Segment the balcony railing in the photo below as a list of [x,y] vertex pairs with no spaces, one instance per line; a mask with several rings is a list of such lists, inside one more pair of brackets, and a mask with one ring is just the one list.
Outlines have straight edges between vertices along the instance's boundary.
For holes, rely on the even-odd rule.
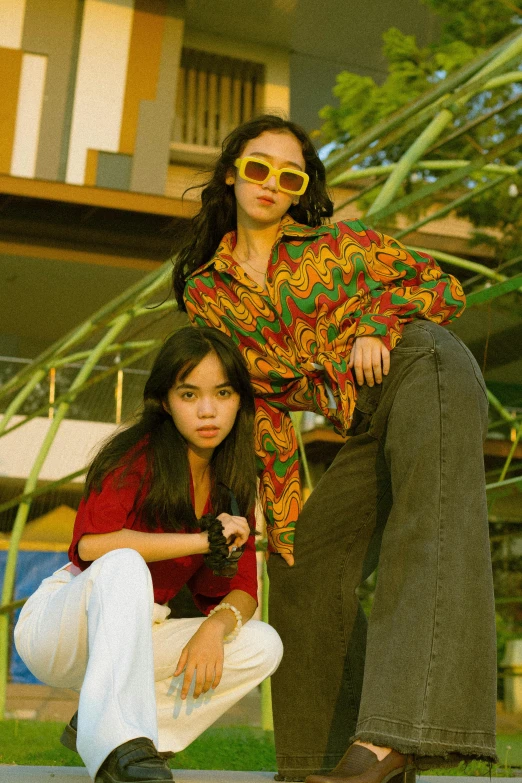
[[[141,403],[144,384],[149,373],[146,369],[126,367],[118,370],[100,383],[83,393],[72,403],[68,414],[68,418],[86,421],[105,422],[119,424],[135,410]],[[23,415],[30,415],[37,411],[39,416],[48,416],[51,420],[54,415],[54,401],[67,390],[72,379],[82,364],[73,362],[57,368],[51,367],[46,377],[40,382],[27,399],[19,413]],[[0,386],[20,370],[20,365],[32,363],[30,359],[9,356],[0,356]],[[96,365],[94,369],[101,372],[109,370],[109,365]]]
[[232,129],[241,123],[250,119],[262,110],[265,75],[263,64],[205,52],[200,50],[184,48],[179,72],[175,116],[173,128],[171,149],[182,157],[183,149],[196,147],[216,149]]

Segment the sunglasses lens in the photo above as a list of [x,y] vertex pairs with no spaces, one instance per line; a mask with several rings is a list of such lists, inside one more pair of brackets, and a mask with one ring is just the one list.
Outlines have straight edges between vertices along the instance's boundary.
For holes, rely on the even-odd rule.
[[257,161],[247,161],[245,168],[245,176],[257,182],[264,182],[267,178],[269,173],[269,169],[267,165],[261,162]]
[[280,177],[280,186],[286,190],[293,192],[299,191],[302,187],[304,180],[303,176],[299,172],[295,172],[283,171]]

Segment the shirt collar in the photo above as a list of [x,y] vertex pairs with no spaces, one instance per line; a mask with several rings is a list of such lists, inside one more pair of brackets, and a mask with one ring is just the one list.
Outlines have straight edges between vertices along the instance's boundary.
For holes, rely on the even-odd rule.
[[[217,271],[223,271],[236,264],[232,256],[232,253],[236,243],[236,238],[237,232],[234,230],[227,233],[223,238],[214,255],[209,261],[202,265],[187,277],[192,278],[213,266]],[[312,227],[297,222],[290,216],[286,213],[281,220],[276,239],[276,244],[282,241],[283,237],[296,238],[312,238],[331,231],[331,226],[323,225]]]

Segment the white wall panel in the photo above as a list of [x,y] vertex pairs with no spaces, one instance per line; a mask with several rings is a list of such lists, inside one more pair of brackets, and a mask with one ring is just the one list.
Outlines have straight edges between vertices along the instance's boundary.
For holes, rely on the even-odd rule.
[[26,0],[0,0],[0,47],[17,49],[21,49],[23,29],[23,25],[25,14]]
[[22,65],[14,141],[10,173],[15,176],[32,178],[35,174],[41,117],[43,102],[47,64],[47,57],[41,55],[23,54]]
[[[40,472],[40,480],[55,480],[81,469],[90,463],[100,446],[117,428],[116,424],[66,419],[62,422]],[[4,477],[27,478],[52,423],[49,418],[36,418],[0,439],[0,475]],[[23,420],[23,416],[13,416],[10,425],[14,425]],[[84,480],[80,477],[73,480],[80,482]]]
[[67,183],[84,184],[87,149],[91,148],[117,153],[119,144],[134,5],[133,0],[86,0],[82,29],[66,178]]

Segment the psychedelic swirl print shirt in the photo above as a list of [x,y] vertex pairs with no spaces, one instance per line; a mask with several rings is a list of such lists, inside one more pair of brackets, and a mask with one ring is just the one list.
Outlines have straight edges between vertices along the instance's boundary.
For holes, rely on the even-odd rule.
[[325,415],[342,435],[347,435],[355,406],[356,384],[348,363],[354,338],[365,335],[379,336],[391,351],[400,340],[403,324],[420,317],[443,325],[463,311],[465,299],[460,283],[452,276],[444,273],[429,255],[408,250],[395,239],[366,228],[360,221],[342,222],[312,228],[296,223],[287,215],[282,220],[267,271],[266,290],[253,281],[231,255],[236,241],[235,231],[225,235],[214,257],[186,279],[185,303],[192,324],[214,327],[233,338],[247,362],[256,396],[256,452],[261,465],[260,491],[267,522],[270,551],[292,552],[294,528],[301,506],[297,441],[288,411],[312,411]]

